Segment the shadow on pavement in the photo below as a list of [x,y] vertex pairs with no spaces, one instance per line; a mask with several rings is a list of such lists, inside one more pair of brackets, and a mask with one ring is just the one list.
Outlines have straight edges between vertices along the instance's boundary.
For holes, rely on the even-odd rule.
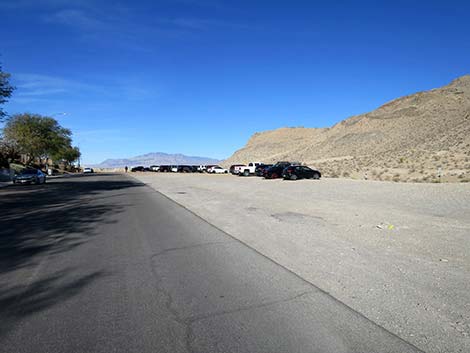
[[143,184],[115,176],[100,175],[92,178],[84,176],[51,181],[44,185],[18,186],[13,186],[0,190],[0,275],[34,264],[35,258],[42,254],[60,253],[72,250],[96,235],[96,224],[106,221],[107,216],[121,212],[125,204],[113,204],[113,199],[104,200],[99,198],[111,195],[113,191],[139,187]]
[[0,337],[7,332],[12,329],[13,323],[22,318],[47,308],[70,298],[74,296],[94,280],[107,274],[100,271],[93,272],[87,275],[78,276],[74,276],[71,271],[60,271],[51,276],[45,278],[34,282],[34,284],[29,286],[23,286],[19,285],[7,288],[0,288],[0,315],[3,324],[0,323]]
[[[98,223],[109,222],[126,207],[125,200],[126,192],[119,192],[131,188],[137,188],[145,185],[117,175],[101,175],[92,177],[75,177],[52,180],[45,185],[13,186],[0,190],[0,336],[4,335],[21,319],[59,303],[74,296],[96,279],[107,274],[97,270],[85,274],[82,269],[59,269],[51,275],[35,278],[34,267],[46,256],[53,254],[63,254],[72,250],[96,236]],[[14,271],[29,270],[22,275]]]

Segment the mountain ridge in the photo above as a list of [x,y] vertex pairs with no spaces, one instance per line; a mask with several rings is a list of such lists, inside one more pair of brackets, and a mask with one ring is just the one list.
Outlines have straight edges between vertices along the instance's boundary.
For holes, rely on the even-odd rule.
[[279,160],[297,160],[323,170],[329,176],[352,176],[359,177],[368,172],[380,175],[376,180],[429,181],[436,181],[438,170],[445,170],[457,178],[466,179],[470,170],[470,75],[465,75],[454,80],[445,86],[400,97],[385,103],[371,112],[352,116],[326,128],[283,128],[255,133],[248,141],[246,145],[224,161],[224,165],[260,160],[266,162],[275,162]]
[[130,167],[140,165],[148,166],[153,165],[180,165],[187,164],[192,165],[220,163],[220,160],[208,157],[192,156],[188,156],[180,153],[172,154],[161,152],[151,152],[145,154],[129,158],[115,159],[108,159],[94,166],[98,168],[122,168],[126,166]]

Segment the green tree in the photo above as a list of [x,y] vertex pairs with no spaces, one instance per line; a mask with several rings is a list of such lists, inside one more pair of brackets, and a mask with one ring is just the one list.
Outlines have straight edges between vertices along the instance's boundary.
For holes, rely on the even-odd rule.
[[10,98],[13,91],[14,91],[14,87],[10,85],[9,81],[10,75],[10,74],[4,72],[3,73],[1,63],[0,66],[0,121],[3,121],[6,116],[6,112],[2,109],[1,105],[2,105],[8,101],[8,98]]
[[67,147],[62,149],[58,154],[52,156],[53,159],[57,161],[61,160],[63,161],[69,166],[80,158],[81,154],[81,153],[78,147],[67,146]]
[[11,161],[18,160],[20,157],[19,153],[16,149],[15,146],[12,145],[6,141],[1,137],[0,138],[0,168],[4,167],[8,168],[9,165]]
[[10,117],[7,121],[3,131],[4,140],[26,157],[26,162],[29,163],[35,159],[39,159],[39,164],[51,157],[61,155],[66,149],[71,148],[71,130],[62,127],[54,118],[46,117],[36,114],[24,113],[26,114],[17,114]]

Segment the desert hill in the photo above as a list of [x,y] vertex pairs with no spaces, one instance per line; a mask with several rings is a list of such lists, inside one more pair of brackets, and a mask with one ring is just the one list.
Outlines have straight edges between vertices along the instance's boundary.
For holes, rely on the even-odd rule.
[[441,173],[442,180],[459,181],[470,179],[470,74],[457,79],[444,87],[414,94],[396,99],[383,105],[374,111],[348,118],[330,128],[283,128],[254,134],[245,147],[236,152],[223,163],[227,165],[257,160],[268,162],[274,162],[280,160],[295,160],[318,168],[330,176],[349,176],[361,178],[365,176],[370,179],[412,181],[437,181]]

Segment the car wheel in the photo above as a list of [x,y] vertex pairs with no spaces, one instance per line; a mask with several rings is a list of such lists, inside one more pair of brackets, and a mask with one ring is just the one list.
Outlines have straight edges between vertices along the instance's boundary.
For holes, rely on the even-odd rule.
[[297,180],[297,175],[293,174],[290,176],[290,180]]
[[250,174],[248,170],[245,170],[243,173],[244,176],[249,176],[249,174]]
[[316,180],[320,179],[320,175],[318,173],[314,173],[313,175],[313,179],[317,179]]
[[225,174],[228,174],[228,171],[224,171]]

